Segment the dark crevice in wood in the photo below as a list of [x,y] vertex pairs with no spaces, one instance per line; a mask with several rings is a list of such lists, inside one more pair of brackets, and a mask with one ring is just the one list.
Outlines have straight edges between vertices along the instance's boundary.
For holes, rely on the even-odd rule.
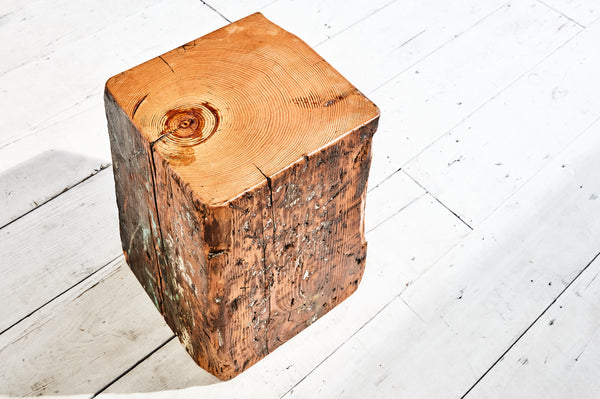
[[158,56],[158,58],[166,64],[171,71],[171,72],[175,74],[174,70],[173,69],[170,65],[162,56]]
[[159,141],[162,137],[151,143],[149,152],[152,186],[153,201],[155,210],[156,220],[160,237],[160,243],[158,243],[158,248],[159,254],[157,257],[157,270],[159,298],[160,302],[159,306],[162,314],[165,315],[164,298],[164,287],[160,264],[161,260],[164,256],[164,243],[157,201],[156,178],[156,168],[154,158],[154,144]]
[[227,254],[227,251],[225,250],[212,250],[208,252],[208,254],[207,258],[210,259]]
[[269,339],[268,333],[269,321],[271,317],[270,285],[267,276],[267,264],[266,243],[264,233],[265,226],[264,225],[264,221],[262,209],[260,213],[261,217],[261,240],[260,244],[262,249],[263,277],[264,279],[263,296],[266,296],[268,299],[267,307],[268,306],[267,316],[267,320],[265,324],[265,349],[267,354],[269,354],[268,337]]
[[[268,301],[268,316],[265,325],[265,346],[267,354],[269,354],[269,325],[271,318],[271,282],[267,275],[268,269],[267,263],[266,244],[264,237],[264,220],[261,216],[262,226],[261,230],[262,234],[263,264],[263,274],[265,281],[265,286],[264,291]],[[270,208],[272,225],[273,227],[272,243],[275,244],[276,224],[274,214],[274,206],[272,188],[272,179],[264,173],[256,164],[255,166],[257,169],[263,176],[266,180],[269,193],[267,208],[268,206]]]
[[332,195],[329,200],[328,200],[322,205],[325,206],[326,206],[338,196],[349,184],[349,182],[346,182],[343,186]]
[[134,117],[139,107],[144,100],[148,97],[149,93],[148,93],[137,102],[133,110],[132,114],[132,118]]
[[154,145],[158,143],[171,133],[173,132],[171,131],[169,131],[161,135],[156,139],[150,143],[151,150],[153,150]]
[[274,208],[272,190],[272,182],[271,178],[266,175],[256,164],[255,166],[260,173],[265,177],[269,191],[269,201],[268,205],[271,209],[271,217],[273,228],[273,234],[277,233],[276,232],[276,225],[274,215]]

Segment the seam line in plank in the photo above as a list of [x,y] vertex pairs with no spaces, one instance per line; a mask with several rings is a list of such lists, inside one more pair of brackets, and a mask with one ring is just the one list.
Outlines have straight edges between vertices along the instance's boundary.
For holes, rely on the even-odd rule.
[[463,123],[470,118],[477,112],[499,96],[504,92],[538,67],[557,52],[563,48],[585,30],[581,28],[579,31],[541,59],[530,68],[526,70],[489,98],[467,115],[447,130],[441,135],[435,139],[424,148],[414,155],[403,164],[401,168],[405,167],[439,141],[446,136]]
[[147,354],[141,358],[119,375],[91,396],[91,398],[95,398],[95,397],[103,392],[111,386],[116,382],[127,374],[155,353],[161,349],[174,339],[177,336],[173,334],[173,335],[166,340],[151,351]]
[[203,5],[204,5],[216,13],[226,21],[229,23],[232,23],[232,21],[226,17],[219,11],[208,3],[203,0],[200,0]]
[[293,386],[280,396],[280,399],[284,398],[288,394],[301,383],[316,370],[342,347],[359,332],[383,311],[393,302],[398,299],[399,295],[395,295],[392,299],[386,303],[371,317],[339,345],[332,351],[311,370],[307,373],[297,382]]
[[[467,227],[471,230],[475,230],[473,228],[455,212],[447,206],[432,193],[425,187],[405,171],[401,169],[398,170],[402,172],[420,187],[428,194],[447,210],[451,213],[458,219]],[[396,171],[394,174],[397,173]]]
[[566,15],[566,14],[551,6],[545,2],[541,0],[535,0],[539,3],[548,8],[561,15],[570,21],[582,28],[585,28],[586,26],[582,24],[570,17]]
[[49,304],[53,302],[71,290],[80,285],[88,279],[103,270],[107,267],[115,262],[123,255],[119,254],[97,269],[85,277],[68,288],[64,290],[52,298],[36,308],[29,313],[0,332],[0,336],[34,314]]
[[557,301],[571,286],[589,267],[600,255],[599,251],[586,265],[568,284],[535,319],[517,338],[502,354],[475,382],[461,397],[461,399],[464,399],[475,387],[506,355],[519,341],[539,320]]
[[416,61],[399,72],[367,93],[369,95],[375,92],[394,80],[399,76],[405,72],[411,69],[418,64],[433,54],[470,30],[483,22],[491,16],[503,8],[507,6],[510,2],[510,1],[503,4],[499,7],[495,9],[473,24],[469,26],[462,31],[456,34],[451,38],[417,60]]
[[420,195],[412,200],[408,203],[383,220],[367,230],[366,233],[369,233],[396,216],[397,215],[422,198],[429,193],[425,192]]
[[106,164],[101,164],[100,168],[93,170],[90,175],[86,176],[86,177],[70,186],[68,186],[59,193],[54,195],[38,205],[5,224],[0,226],[0,230],[8,226],[27,215],[53,200],[57,198],[61,195],[74,188],[93,177],[97,175],[101,172],[108,168],[112,163],[108,163]]
[[[396,2],[396,0],[393,0],[388,3],[384,4],[383,6],[375,10],[356,21],[352,23],[346,27],[330,36],[318,43],[314,46],[315,48],[335,37],[351,28],[365,20]],[[422,32],[416,35],[418,36],[424,32]],[[408,41],[412,40],[414,37],[408,40]]]

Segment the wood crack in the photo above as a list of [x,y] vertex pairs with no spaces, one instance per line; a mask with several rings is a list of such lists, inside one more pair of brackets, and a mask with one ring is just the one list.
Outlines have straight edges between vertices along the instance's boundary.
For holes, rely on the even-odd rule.
[[255,166],[260,173],[265,177],[269,191],[269,201],[268,205],[271,209],[271,217],[273,228],[273,232],[275,235],[276,231],[276,224],[274,216],[274,207],[272,191],[272,183],[271,178],[266,175],[256,164]]
[[164,297],[164,287],[161,269],[161,259],[163,259],[164,247],[164,243],[157,202],[156,177],[156,168],[153,153],[154,155],[154,144],[159,141],[162,137],[151,143],[149,152],[151,172],[153,199],[155,209],[156,221],[159,233],[159,237],[160,241],[157,246],[159,252],[157,258],[157,272],[161,313],[165,316]]
[[148,97],[149,93],[148,93],[138,101],[134,107],[132,114],[132,120],[135,115],[142,102]]
[[262,238],[260,243],[262,251],[263,275],[264,280],[263,295],[267,297],[268,314],[266,323],[265,324],[265,349],[267,354],[269,353],[268,336],[268,328],[271,315],[270,287],[270,285],[267,276],[267,264],[266,247],[266,243],[264,233],[265,226],[264,225],[264,219],[261,211],[261,236]]
[[158,58],[166,64],[171,71],[171,72],[175,74],[174,70],[173,69],[170,65],[162,56],[158,56]]

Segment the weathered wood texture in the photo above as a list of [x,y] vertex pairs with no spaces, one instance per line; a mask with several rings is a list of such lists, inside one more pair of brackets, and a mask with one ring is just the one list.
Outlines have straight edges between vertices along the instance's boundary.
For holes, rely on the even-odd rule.
[[128,263],[175,333],[198,364],[223,380],[232,378],[285,342],[349,296],[358,287],[365,265],[364,214],[366,188],[371,156],[371,141],[378,124],[379,110],[372,103],[302,41],[265,19],[261,14],[254,14],[114,77],[107,84],[105,98],[121,227],[121,240]]

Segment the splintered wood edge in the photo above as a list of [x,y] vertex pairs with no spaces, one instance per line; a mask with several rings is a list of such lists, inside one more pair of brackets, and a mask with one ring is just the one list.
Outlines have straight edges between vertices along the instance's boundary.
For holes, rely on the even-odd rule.
[[[376,106],[302,40],[273,23],[259,13],[255,13],[115,76],[107,81],[105,91],[121,108],[150,146],[153,155],[166,161],[170,169],[199,201],[211,207],[222,206],[265,184],[268,179],[374,122],[379,118],[380,112]],[[215,54],[226,53],[224,67],[215,72]],[[230,76],[250,71],[245,82],[237,82]],[[197,78],[199,74],[208,75],[210,91]],[[231,42],[243,49],[240,54],[249,59],[237,62],[237,51]],[[290,71],[300,70],[292,79],[287,75]],[[274,65],[286,72],[269,71]],[[199,50],[203,56],[184,54]],[[182,77],[175,77],[175,70],[182,70]],[[199,165],[204,162],[212,166],[204,169]],[[226,73],[226,84],[220,81],[224,78],[219,73]],[[182,95],[182,86],[190,91]],[[186,106],[192,102],[198,103],[196,107]],[[204,69],[197,65],[205,61]],[[211,98],[211,91],[218,93]],[[206,52],[213,57],[204,57]],[[203,41],[211,44],[202,46]]]

